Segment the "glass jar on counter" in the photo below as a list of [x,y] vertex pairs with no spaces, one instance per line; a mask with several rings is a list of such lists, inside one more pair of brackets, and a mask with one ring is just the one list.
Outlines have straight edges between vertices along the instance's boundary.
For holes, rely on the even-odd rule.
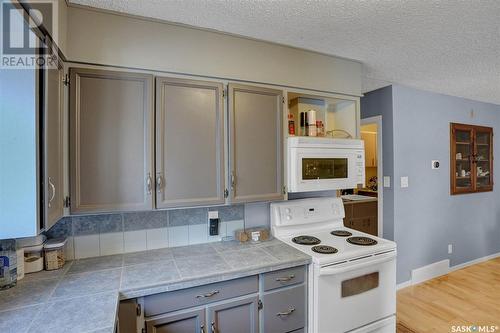
[[7,289],[12,287],[16,285],[17,281],[17,263],[16,242],[13,238],[9,240],[0,240],[0,290]]

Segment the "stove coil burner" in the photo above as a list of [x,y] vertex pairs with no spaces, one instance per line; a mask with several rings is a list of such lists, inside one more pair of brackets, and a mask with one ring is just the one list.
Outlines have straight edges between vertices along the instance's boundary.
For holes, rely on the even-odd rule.
[[347,242],[351,243],[352,244],[364,246],[369,246],[376,245],[377,243],[377,241],[373,239],[366,237],[362,237],[356,236],[358,237],[351,237],[347,238]]
[[323,254],[333,254],[338,252],[339,251],[335,248],[327,245],[316,245],[318,246],[313,246],[312,249],[315,252]]
[[352,236],[352,233],[346,230],[335,230],[331,232],[331,235],[342,237],[347,237]]
[[316,245],[321,243],[320,239],[316,238],[316,237],[304,235],[305,236],[298,236],[293,238],[292,241],[295,243],[303,245]]

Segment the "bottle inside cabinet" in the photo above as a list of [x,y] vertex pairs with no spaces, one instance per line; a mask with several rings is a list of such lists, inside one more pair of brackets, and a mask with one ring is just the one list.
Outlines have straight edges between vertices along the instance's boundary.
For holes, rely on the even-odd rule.
[[296,119],[294,133],[299,136],[311,136],[337,138],[358,138],[359,106],[359,98],[347,99],[315,96],[289,92],[288,96],[289,114],[291,114],[293,119]]

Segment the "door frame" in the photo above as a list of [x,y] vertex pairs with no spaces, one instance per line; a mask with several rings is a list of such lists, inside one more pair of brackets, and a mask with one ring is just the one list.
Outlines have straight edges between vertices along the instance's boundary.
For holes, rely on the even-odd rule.
[[381,115],[361,119],[361,125],[373,124],[377,124],[377,200],[378,198],[377,207],[377,216],[378,224],[377,228],[379,237],[383,237],[383,189],[384,191],[383,182],[383,148],[382,141],[383,143],[382,122],[383,120]]

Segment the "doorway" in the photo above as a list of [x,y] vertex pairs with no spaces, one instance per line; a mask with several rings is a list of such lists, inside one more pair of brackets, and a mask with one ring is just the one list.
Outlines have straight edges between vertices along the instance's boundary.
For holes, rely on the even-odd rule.
[[382,142],[382,116],[377,116],[373,117],[367,118],[361,120],[361,138],[365,143],[365,171],[366,177],[365,184],[365,188],[358,190],[358,194],[362,194],[375,197],[377,198],[377,232],[379,237],[383,237],[383,165]]

